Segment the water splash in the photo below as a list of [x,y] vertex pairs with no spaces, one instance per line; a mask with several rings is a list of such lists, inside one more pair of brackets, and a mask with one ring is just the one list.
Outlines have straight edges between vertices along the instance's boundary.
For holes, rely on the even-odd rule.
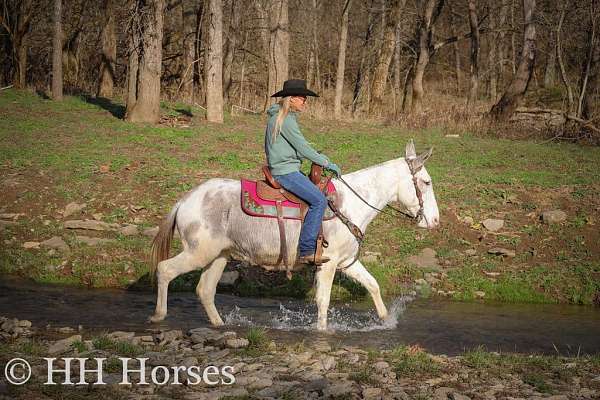
[[[285,304],[280,303],[278,311],[267,311],[259,312],[255,309],[241,309],[236,306],[225,316],[226,324],[245,327],[250,326],[263,326],[285,331],[306,330],[312,330],[316,329],[317,313],[316,306],[308,304]],[[366,311],[360,311],[347,306],[331,307],[329,311],[329,328],[339,332],[366,332],[378,330],[391,330],[397,327],[399,320],[408,303],[415,299],[409,296],[394,298],[388,308],[389,318],[384,321],[380,320],[374,310]]]

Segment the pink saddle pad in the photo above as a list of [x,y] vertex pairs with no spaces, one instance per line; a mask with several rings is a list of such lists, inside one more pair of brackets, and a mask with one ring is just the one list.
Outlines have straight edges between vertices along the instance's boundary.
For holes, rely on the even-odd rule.
[[[258,217],[277,218],[276,202],[271,200],[266,200],[259,197],[257,193],[257,182],[245,179],[241,179],[241,207],[246,214]],[[283,217],[286,219],[294,219],[301,220],[300,204],[287,200],[282,203],[283,209]],[[330,208],[327,208],[323,220],[334,219],[335,215]],[[327,188],[327,194],[335,192],[335,187],[332,182],[329,182]]]

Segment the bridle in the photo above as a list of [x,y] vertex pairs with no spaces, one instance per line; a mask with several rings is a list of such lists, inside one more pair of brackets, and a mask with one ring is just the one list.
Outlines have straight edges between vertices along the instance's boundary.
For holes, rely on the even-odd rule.
[[[423,194],[418,184],[418,179],[416,175],[419,172],[420,168],[415,169],[412,164],[412,163],[407,160],[407,165],[412,176],[412,180],[419,205],[419,211],[413,216],[391,205],[386,206],[390,208],[398,213],[414,220],[418,223],[423,219],[428,223],[424,210],[424,205]],[[328,199],[329,206],[336,216],[346,225],[349,230],[355,237],[358,243],[359,247],[355,257],[351,263],[338,269],[338,270],[342,271],[350,267],[358,260],[364,238],[364,234],[359,227],[343,215],[335,203],[330,199]],[[341,182],[356,196],[363,202],[371,208],[379,212],[390,215],[396,215],[383,209],[373,206],[360,195],[340,176],[336,178]]]

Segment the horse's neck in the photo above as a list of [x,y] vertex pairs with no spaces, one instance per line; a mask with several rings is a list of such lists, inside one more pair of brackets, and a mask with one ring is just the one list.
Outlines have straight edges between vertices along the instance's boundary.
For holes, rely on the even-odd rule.
[[[407,168],[404,159],[396,159],[348,174],[343,176],[343,179],[365,200],[371,205],[379,209],[383,209],[390,201],[396,197],[402,179],[406,173]],[[364,231],[366,227],[376,216],[378,212],[365,203],[360,199],[348,188],[342,182],[336,185],[343,198],[342,210],[347,217]]]

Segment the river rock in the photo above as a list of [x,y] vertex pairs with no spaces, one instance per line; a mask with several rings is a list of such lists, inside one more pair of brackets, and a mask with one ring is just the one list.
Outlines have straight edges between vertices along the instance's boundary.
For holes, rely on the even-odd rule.
[[242,348],[246,347],[250,344],[249,343],[248,339],[242,338],[229,338],[231,339],[227,339],[225,343],[227,347],[236,349],[238,348]]
[[131,339],[135,336],[135,332],[117,331],[115,331],[108,334],[107,337],[112,340],[117,341],[127,341]]
[[567,219],[567,215],[564,211],[560,210],[553,210],[549,211],[546,211],[541,214],[541,218],[544,223],[549,224],[555,224],[563,222]]
[[228,285],[230,286],[235,284],[235,283],[238,279],[240,275],[238,271],[224,271],[218,283],[220,285]]
[[484,291],[475,291],[474,294],[476,298],[480,299],[484,298],[486,294],[485,293]]
[[332,383],[326,387],[323,391],[323,397],[326,399],[331,399],[349,397],[353,392],[353,390],[351,382],[335,382],[337,383]]
[[377,361],[373,366],[376,371],[380,372],[388,370],[390,367],[389,363],[388,363],[385,361]]
[[269,387],[273,385],[273,382],[271,378],[267,377],[260,377],[260,378],[253,382],[248,386],[249,389],[254,390],[258,390],[263,389]]
[[515,257],[516,255],[515,251],[499,247],[489,248],[488,253],[490,254],[508,257]]
[[65,352],[69,350],[73,343],[83,340],[81,335],[74,335],[72,336],[55,342],[49,346],[48,351],[48,355],[57,355]]
[[504,224],[504,220],[498,219],[484,219],[486,220],[482,221],[482,225],[488,230],[492,232],[494,232],[498,231],[503,228]]
[[65,218],[76,213],[81,211],[82,209],[86,207],[86,203],[79,204],[75,202],[71,202],[66,206],[62,213],[63,214],[63,218]]
[[120,225],[115,223],[107,223],[102,221],[92,220],[69,220],[64,222],[64,227],[67,229],[83,229],[87,230],[108,231],[116,231],[120,229]]
[[332,356],[326,356],[321,359],[321,366],[323,370],[328,371],[334,369],[336,365],[336,361],[334,357]]
[[53,249],[57,249],[63,251],[68,251],[69,247],[66,243],[61,237],[57,236],[53,236],[53,237],[42,242],[39,244],[43,247],[47,247]]
[[331,345],[327,342],[323,340],[319,340],[314,343],[310,346],[317,352],[322,353],[327,353],[331,351]]
[[126,224],[126,225],[120,228],[119,231],[122,235],[127,236],[131,236],[139,234],[137,225],[130,224]]
[[434,400],[448,400],[449,397],[451,393],[455,390],[454,388],[446,387],[439,387],[434,390],[433,397]]
[[82,235],[78,235],[75,237],[77,241],[84,243],[89,246],[103,245],[104,244],[113,243],[117,241],[114,239],[99,238],[95,237],[90,237]]
[[456,392],[452,392],[449,396],[450,399],[453,400],[471,400],[470,397],[467,396]]
[[415,266],[424,268],[428,267],[432,267],[436,268],[440,266],[439,265],[436,256],[436,251],[430,248],[424,248],[418,255],[414,255],[407,258],[407,261]]
[[0,219],[5,220],[15,220],[19,218],[21,216],[25,216],[25,213],[0,213]]
[[465,251],[465,255],[469,256],[470,257],[475,256],[477,253],[478,252],[474,249],[468,249],[466,250]]
[[26,249],[37,249],[40,247],[40,243],[38,242],[29,241],[23,243],[22,247]]
[[364,388],[362,392],[362,396],[364,400],[379,400],[383,398],[382,389],[378,388]]

